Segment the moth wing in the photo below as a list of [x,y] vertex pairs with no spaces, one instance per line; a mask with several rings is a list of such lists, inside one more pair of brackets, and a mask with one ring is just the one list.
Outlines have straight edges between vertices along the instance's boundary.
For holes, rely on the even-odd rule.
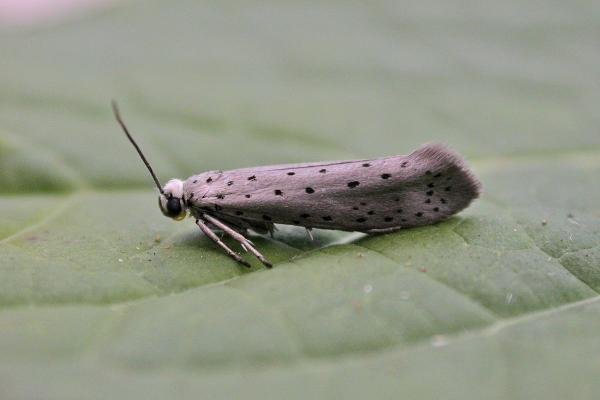
[[434,223],[460,211],[479,195],[480,185],[458,154],[440,144],[427,144],[408,155],[365,160],[279,165],[219,172],[219,176],[211,180],[208,188],[204,188],[204,198],[199,203],[205,208],[249,221],[290,224],[319,228],[369,232],[385,231]]

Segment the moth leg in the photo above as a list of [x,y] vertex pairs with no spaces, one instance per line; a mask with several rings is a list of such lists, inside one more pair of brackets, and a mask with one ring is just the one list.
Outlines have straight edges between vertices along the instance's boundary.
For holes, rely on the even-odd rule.
[[215,242],[219,246],[225,251],[227,255],[228,255],[236,261],[240,263],[249,268],[252,266],[249,263],[241,258],[237,253],[232,250],[224,243],[219,238],[204,222],[197,218],[196,223],[205,235]]
[[223,231],[223,232],[228,234],[234,239],[243,245],[254,245],[251,241],[243,236],[243,235],[227,225],[218,219],[210,215],[206,214],[203,217],[209,222],[215,226]]
[[365,233],[370,234],[389,233],[397,231],[403,228],[399,227],[389,227],[391,228],[373,229],[365,231]]
[[246,238],[244,236],[216,218],[205,213],[204,217],[205,219],[229,235],[235,240],[239,242],[242,247],[245,250],[250,252],[264,264],[267,268],[272,268],[272,264],[254,247],[252,242]]
[[312,228],[305,227],[306,231],[306,232],[311,241],[314,241],[314,238],[312,232]]

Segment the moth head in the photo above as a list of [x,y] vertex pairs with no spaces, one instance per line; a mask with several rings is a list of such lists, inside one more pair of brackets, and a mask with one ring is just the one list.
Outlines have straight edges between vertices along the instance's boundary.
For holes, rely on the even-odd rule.
[[183,199],[183,181],[176,179],[171,179],[162,188],[158,178],[138,145],[131,135],[121,116],[117,103],[112,100],[112,107],[115,118],[123,130],[126,136],[134,147],[148,170],[156,185],[159,191],[159,207],[164,215],[178,221],[183,219],[187,214],[187,207]]
[[163,215],[173,219],[179,221],[185,218],[187,214],[187,208],[183,200],[183,181],[176,179],[170,179],[164,186],[159,196],[159,206]]

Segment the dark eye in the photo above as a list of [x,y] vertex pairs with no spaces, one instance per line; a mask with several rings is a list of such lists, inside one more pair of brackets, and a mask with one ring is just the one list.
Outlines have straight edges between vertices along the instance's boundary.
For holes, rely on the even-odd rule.
[[182,210],[181,205],[181,204],[178,198],[171,197],[173,198],[168,199],[166,209],[167,207],[167,213],[172,216],[176,216],[180,214]]

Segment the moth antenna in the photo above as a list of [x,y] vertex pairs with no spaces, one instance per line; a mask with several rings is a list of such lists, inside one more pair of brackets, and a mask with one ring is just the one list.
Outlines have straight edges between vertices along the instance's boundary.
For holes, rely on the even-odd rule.
[[117,102],[113,99],[111,102],[113,113],[117,121],[122,128],[127,137],[134,147],[147,168],[160,192],[162,194],[164,193],[161,185],[157,177],[149,163],[140,148],[131,135],[122,118],[119,109]]

